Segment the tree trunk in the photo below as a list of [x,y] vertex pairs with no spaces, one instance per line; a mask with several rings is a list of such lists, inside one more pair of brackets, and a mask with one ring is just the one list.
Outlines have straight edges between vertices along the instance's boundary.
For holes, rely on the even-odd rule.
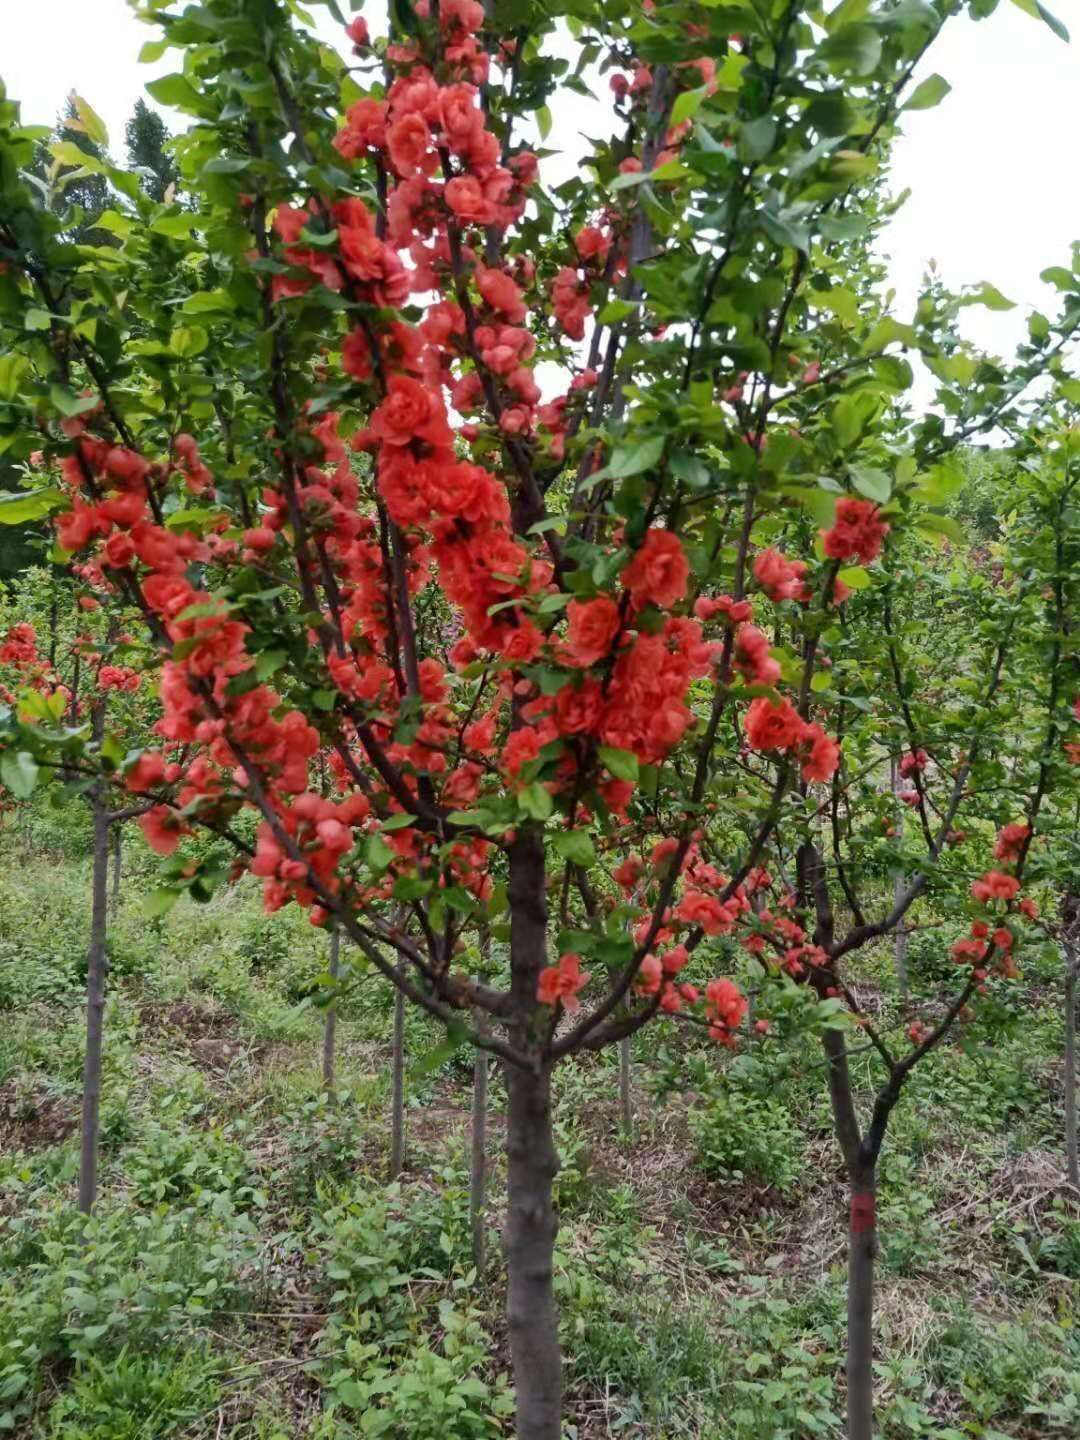
[[401,989],[395,989],[393,1034],[391,1144],[390,1179],[396,1181],[405,1165],[405,997]]
[[[328,1007],[325,1013],[322,1058],[322,1073],[323,1083],[328,1095],[332,1098],[335,1091],[335,1051],[337,1020],[336,999]],[[339,974],[340,930],[336,923],[332,923],[330,930],[328,972],[336,983]]]
[[111,901],[111,913],[114,917],[119,909],[122,857],[122,832],[120,823],[115,823],[112,828],[112,840],[113,862]]
[[91,921],[88,957],[86,1033],[84,1069],[80,1167],[78,1203],[83,1214],[90,1214],[96,1196],[99,1137],[103,1031],[107,964],[106,946],[109,827],[104,795],[97,790],[93,797],[93,855]]
[[535,1055],[535,1068],[506,1063],[508,1192],[504,1244],[508,1273],[508,1319],[516,1398],[516,1440],[561,1440],[562,1370],[553,1282],[553,1261],[557,1222],[553,1201],[553,1182],[559,1166],[552,1133],[550,1069],[544,1058],[548,1011],[537,1003],[537,985],[547,959],[546,933],[547,911],[543,841],[539,829],[531,823],[520,826],[509,852],[511,991],[514,1006],[513,1039],[516,1048]]
[[557,1314],[553,1288],[553,1255],[557,1226],[551,1187],[558,1165],[552,1134],[549,1070],[537,1074],[510,1064],[506,1065],[508,1186],[505,1246],[508,1270],[508,1318],[515,1384],[517,1440],[560,1440],[562,1383]]
[[1078,1157],[1076,1090],[1076,998],[1077,960],[1066,952],[1065,959],[1065,1052],[1064,1097],[1067,1176],[1070,1184],[1080,1192],[1080,1161]]
[[474,1052],[470,1188],[470,1215],[473,1262],[478,1274],[482,1275],[486,1267],[486,1234],[485,1209],[487,1165],[486,1160],[488,1075],[488,1055],[483,1049],[476,1048]]
[[[894,967],[901,1001],[906,1005],[909,998],[909,984],[907,964],[908,934],[906,923],[903,917],[896,926],[894,938]],[[894,756],[890,764],[890,778],[894,796],[898,797],[903,788],[897,761]],[[893,874],[894,904],[899,904],[905,892],[905,883],[903,875],[898,871]],[[903,808],[901,803],[898,807],[897,825],[900,837],[904,836]]]
[[877,1247],[876,1216],[876,1169],[870,1165],[859,1168],[851,1178],[849,1229],[847,1330],[847,1440],[873,1440],[873,1338],[874,1270]]
[[619,1042],[619,1073],[620,1115],[621,1125],[626,1138],[631,1138],[633,1133],[633,1119],[631,1049],[630,1037],[626,1036]]

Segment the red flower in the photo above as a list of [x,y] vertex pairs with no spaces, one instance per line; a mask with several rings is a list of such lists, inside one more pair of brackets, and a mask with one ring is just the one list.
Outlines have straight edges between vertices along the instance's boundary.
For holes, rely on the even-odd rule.
[[452,436],[441,400],[419,382],[409,376],[395,375],[389,379],[387,397],[372,415],[372,428],[380,440],[390,446],[404,446],[415,440],[422,440],[433,446],[449,446]]
[[542,1004],[553,1005],[561,1001],[567,1012],[573,1012],[581,1008],[577,995],[589,979],[589,974],[580,972],[581,957],[573,952],[561,956],[557,965],[547,967],[541,972],[537,992],[537,999]]
[[622,573],[621,577],[637,610],[651,603],[662,609],[670,609],[685,596],[689,572],[689,566],[679,538],[670,531],[652,528],[647,531],[642,544]]
[[611,597],[602,596],[586,601],[572,600],[567,607],[568,629],[563,657],[574,665],[584,667],[592,665],[607,656],[620,627],[619,606]]
[[801,766],[803,778],[809,783],[830,781],[838,766],[840,755],[840,746],[817,724],[807,724],[804,729],[801,745],[810,747]]
[[987,872],[978,880],[974,882],[971,888],[973,897],[982,904],[994,900],[1012,900],[1017,894],[1020,888],[1020,883],[1015,877],[1007,875],[1000,871],[994,870]]
[[842,496],[837,502],[835,524],[830,530],[821,532],[825,553],[831,558],[842,560],[857,558],[864,564],[870,564],[880,553],[883,541],[890,528],[888,523],[882,520],[877,506],[869,500]]
[[528,664],[536,658],[542,648],[544,637],[534,625],[527,621],[521,623],[515,628],[507,632],[501,648],[502,657],[516,667]]
[[493,223],[495,219],[495,207],[485,194],[482,186],[478,180],[470,175],[453,177],[446,185],[444,192],[446,203],[458,219],[467,223],[486,225]]
[[745,730],[747,740],[752,748],[759,751],[782,750],[793,747],[802,741],[807,727],[798,713],[786,698],[776,705],[763,695],[753,701],[746,715]]
[[170,855],[176,850],[186,829],[179,817],[167,805],[156,805],[139,818],[139,824],[149,845],[159,854]]
[[399,175],[406,178],[416,175],[432,175],[438,164],[438,158],[431,146],[431,133],[425,120],[419,113],[405,114],[393,123],[387,131],[387,147],[392,164]]
[[586,679],[581,686],[567,685],[558,691],[555,701],[555,720],[560,734],[590,733],[597,728],[603,709],[602,691],[596,681]]
[[791,562],[774,548],[768,548],[760,553],[755,560],[753,571],[755,578],[771,600],[776,601],[802,598],[804,587],[802,577],[806,568],[804,562]]
[[502,314],[513,324],[518,324],[526,318],[527,310],[520,289],[510,276],[498,269],[478,266],[475,277],[478,290],[488,305]]
[[1005,861],[1017,861],[1023,852],[1024,846],[1030,834],[1030,826],[1025,822],[1010,822],[1001,829],[997,838],[993,853],[995,858]]

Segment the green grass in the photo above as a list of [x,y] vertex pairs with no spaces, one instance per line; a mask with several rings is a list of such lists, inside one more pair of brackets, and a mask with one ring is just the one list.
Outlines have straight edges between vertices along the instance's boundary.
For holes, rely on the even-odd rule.
[[[409,1166],[398,1185],[386,1183],[390,996],[358,968],[341,1002],[338,1099],[321,1093],[319,982],[326,942],[298,913],[266,917],[251,885],[153,921],[141,910],[153,864],[131,841],[122,904],[111,929],[100,1205],[87,1225],[74,1213],[88,873],[77,852],[53,839],[48,815],[26,834],[0,836],[0,1430],[28,1440],[207,1440],[472,1439],[510,1434],[511,1393],[497,1237],[502,1198],[501,1081],[493,1070],[490,1273],[475,1275],[469,1254],[466,1156],[469,1064],[459,1056],[409,1082]],[[741,1058],[694,1055],[660,1030],[636,1042],[637,1124],[632,1142],[619,1134],[614,1056],[589,1057],[556,1075],[560,1226],[557,1275],[567,1367],[567,1440],[774,1440],[840,1435],[843,1411],[844,1195],[817,1055],[797,1048],[789,1066],[757,1043]],[[1063,1439],[1080,1430],[1080,1212],[1060,1187],[1059,1023],[1049,985],[1024,993],[1024,1023],[972,1032],[919,1069],[896,1114],[882,1166],[878,1389],[882,1440]],[[415,1059],[439,1040],[424,1018],[410,1013],[407,1045]],[[865,1096],[873,1075],[859,1055],[854,1080]],[[889,992],[885,1022],[900,1015]]]

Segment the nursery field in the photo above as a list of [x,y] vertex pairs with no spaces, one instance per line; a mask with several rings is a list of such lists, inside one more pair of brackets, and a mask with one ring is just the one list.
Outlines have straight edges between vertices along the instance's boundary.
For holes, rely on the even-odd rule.
[[[327,941],[297,913],[266,917],[249,882],[201,907],[184,899],[164,918],[147,918],[149,852],[134,838],[109,943],[100,1199],[86,1227],[75,1210],[89,876],[80,808],[41,808],[6,825],[0,846],[0,1425],[17,1436],[70,1440],[153,1440],[163,1436],[276,1440],[383,1435],[399,1440],[461,1440],[512,1433],[499,1226],[503,1209],[501,1079],[493,1068],[489,1117],[488,1266],[480,1276],[472,1264],[468,1201],[472,1060],[466,1047],[440,1065],[435,1027],[408,1012],[405,1169],[388,1182],[392,1003],[387,987],[360,976],[347,980],[339,1009],[336,1097],[321,1087],[322,1011],[313,1002]],[[621,1131],[614,1051],[557,1073],[556,1135],[561,1159],[556,1277],[568,1368],[566,1437],[731,1440],[834,1435],[842,1428],[846,1191],[816,1044],[781,1055],[767,1036],[734,1055],[679,1051],[677,1038],[651,1029],[634,1042],[634,1135]],[[1030,964],[1006,1018],[985,1017],[914,1072],[881,1163],[878,1355],[879,1423],[884,1437],[1072,1437],[1080,1424],[1080,1207],[1063,1184],[1060,1090],[1061,1025],[1056,970]],[[869,957],[855,984],[869,1011],[886,1023],[897,1007],[886,948]],[[913,983],[934,981],[934,931],[911,939]]]

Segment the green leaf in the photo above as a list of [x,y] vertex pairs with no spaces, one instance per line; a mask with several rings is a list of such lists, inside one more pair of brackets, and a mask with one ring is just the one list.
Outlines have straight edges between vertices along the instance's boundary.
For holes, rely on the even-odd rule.
[[666,442],[666,436],[650,436],[632,445],[617,446],[606,468],[607,473],[612,477],[621,478],[638,474],[651,469],[658,463],[663,453]]
[[639,779],[640,767],[637,756],[632,752],[613,747],[601,746],[598,750],[598,756],[601,762],[616,779],[635,782]]
[[1061,291],[1067,291],[1075,287],[1076,281],[1072,273],[1066,268],[1059,266],[1053,266],[1041,271],[1040,278],[1043,282],[1054,286]]
[[864,568],[857,566],[842,569],[838,572],[837,579],[853,591],[867,589],[872,583],[872,577]]
[[931,513],[919,514],[917,528],[921,531],[930,532],[931,536],[941,535],[958,544],[964,544],[966,539],[964,531],[958,521],[951,516]]
[[150,226],[151,232],[175,239],[187,239],[191,232],[196,218],[186,211],[185,213],[164,215],[155,220]]
[[53,404],[65,418],[73,418],[92,410],[98,405],[99,399],[97,395],[85,396],[79,396],[69,389],[58,384],[52,384],[50,388],[50,398]]
[[27,331],[44,331],[49,329],[51,321],[49,313],[39,307],[29,307],[25,313],[24,318],[24,326]]
[[209,334],[203,326],[194,325],[181,325],[174,328],[170,336],[170,348],[174,353],[183,358],[193,357],[203,352],[209,343]]
[[904,106],[902,110],[923,110],[935,107],[950,93],[952,87],[944,77],[935,73],[920,83]]
[[466,1043],[468,1036],[464,1026],[450,1026],[447,1031],[446,1038],[418,1058],[409,1068],[410,1079],[419,1079],[442,1067]]
[[751,162],[758,162],[765,159],[772,150],[776,137],[776,121],[771,115],[763,115],[743,125],[739,134],[738,147],[741,158]]
[[0,779],[13,795],[21,799],[27,799],[33,792],[37,783],[39,768],[32,756],[26,751],[5,751],[0,758]]
[[525,814],[536,820],[543,822],[549,818],[553,810],[553,803],[551,795],[545,786],[538,781],[524,787],[517,795],[518,808]]
[[140,50],[137,58],[139,63],[153,63],[160,59],[170,46],[170,41],[166,38],[158,40],[148,41],[144,43]]
[[365,859],[371,870],[377,873],[383,872],[396,857],[396,852],[377,834],[373,834],[368,837],[365,849]]
[[182,890],[167,887],[162,887],[155,890],[146,900],[143,907],[145,914],[149,917],[159,917],[169,912],[180,897]]
[[72,166],[96,174],[103,173],[105,166],[101,160],[81,149],[76,142],[60,140],[48,146],[50,154],[63,166]]
[[761,208],[757,216],[762,226],[775,242],[781,245],[807,254],[810,246],[809,232],[805,227],[792,223],[782,215],[766,208]]
[[695,89],[682,92],[676,99],[672,109],[670,122],[671,126],[677,126],[694,115],[700,107],[707,95],[707,88],[703,86]]
[[865,23],[846,24],[826,39],[817,53],[830,64],[830,68],[842,72],[847,71],[859,76],[869,75],[878,67],[882,52],[882,38],[875,26]]
[[26,492],[0,495],[0,525],[18,524],[42,518],[63,505],[65,501],[65,495],[57,488],[50,487]]
[[78,95],[73,95],[72,100],[87,137],[96,144],[102,146],[108,146],[108,131],[103,121],[84,98]]
[[1070,38],[1069,32],[1065,25],[1041,4],[1039,0],[1013,0],[1013,4],[1035,18],[1041,19],[1059,38],[1068,43]]
[[197,106],[200,102],[198,93],[187,79],[181,74],[177,73],[158,78],[147,83],[145,89],[153,98],[164,105],[184,109]]
[[875,467],[863,465],[851,465],[848,470],[855,488],[861,494],[879,504],[887,504],[892,492],[892,478],[885,472]]
[[596,854],[592,839],[586,832],[573,830],[557,833],[553,838],[553,848],[558,855],[574,864],[584,867],[593,866],[596,862]]
[[608,302],[601,311],[597,317],[599,324],[610,325],[616,324],[637,312],[639,308],[639,303],[617,298]]
[[27,357],[13,353],[0,356],[0,399],[11,401],[17,397],[23,379],[30,370],[31,366]]
[[402,813],[391,816],[382,823],[381,828],[383,832],[396,832],[415,824],[416,819],[415,815]]
[[1007,311],[1015,308],[1015,302],[1009,301],[995,286],[985,281],[977,291],[962,297],[959,302],[962,305],[982,305],[989,309],[996,311]]
[[552,118],[549,106],[543,105],[536,108],[535,115],[540,138],[542,141],[546,139],[551,130],[552,124]]

